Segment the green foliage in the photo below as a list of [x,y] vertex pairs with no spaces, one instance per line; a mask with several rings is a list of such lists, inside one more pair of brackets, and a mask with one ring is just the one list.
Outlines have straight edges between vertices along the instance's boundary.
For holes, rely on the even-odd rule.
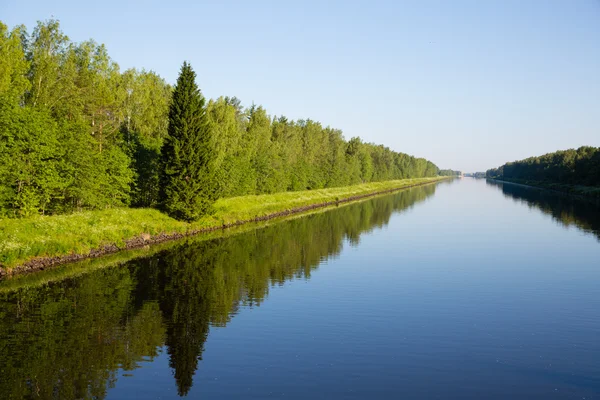
[[160,197],[161,207],[169,215],[179,220],[192,221],[196,220],[200,217],[211,212],[212,206],[218,195],[216,178],[214,174],[215,147],[210,127],[206,119],[205,101],[198,88],[195,81],[196,74],[188,63],[184,63],[173,93],[173,97],[169,111],[169,119],[168,134],[162,146]]
[[26,29],[22,26],[18,26],[9,32],[7,26],[0,22],[0,101],[10,103],[17,104],[21,103],[27,90],[29,90],[31,85],[27,78],[27,74],[29,69],[29,63],[26,58],[22,42]]
[[496,179],[502,179],[529,184],[535,184],[546,186],[553,184],[565,186],[565,189],[570,189],[585,194],[586,189],[577,188],[577,186],[592,187],[600,187],[600,148],[585,146],[576,149],[572,149],[550,153],[537,157],[533,157],[518,161],[506,163],[498,168],[487,170],[486,177]]
[[486,173],[484,172],[475,172],[473,173],[465,173],[464,176],[467,177],[471,177],[479,179],[486,178]]
[[75,45],[61,32],[57,20],[38,24],[30,37],[21,26],[8,35],[4,25],[0,26],[2,80],[0,84],[0,97],[4,99],[0,108],[0,134],[2,138],[2,165],[0,169],[0,216],[28,216],[33,214],[60,213],[77,210],[129,205],[131,188],[135,174],[118,131],[124,120],[122,111],[125,97],[118,66],[110,60],[104,47],[91,41]]
[[132,197],[132,205],[140,207],[158,207],[160,187],[160,170],[161,166],[160,159],[160,153],[161,149],[159,145],[154,144],[143,141],[137,134],[131,137],[129,145],[135,173],[135,182],[133,186]]
[[63,127],[63,135],[61,141],[65,148],[65,154],[62,161],[62,174],[68,183],[63,195],[62,202],[57,202],[53,210],[56,213],[87,209],[98,209],[117,206],[123,206],[129,204],[131,186],[134,175],[133,171],[130,167],[131,159],[117,144],[105,145],[103,153],[98,151],[99,147],[98,141],[93,137],[87,134],[87,127],[84,122],[80,121],[75,123],[66,122]]
[[0,167],[0,216],[23,217],[35,214],[55,214],[120,206],[159,207],[178,219],[191,220],[211,211],[211,205],[217,198],[337,187],[379,181],[437,176],[437,168],[433,163],[354,138],[347,142],[340,131],[309,119],[293,121],[283,117],[272,117],[260,106],[243,107],[236,97],[221,97],[206,104],[188,71],[179,78],[185,78],[175,93],[162,78],[150,71],[130,69],[123,72],[109,56],[106,47],[91,40],[74,43],[62,32],[58,20],[48,20],[37,24],[30,35],[22,25],[10,30],[0,22],[0,94],[3,143],[5,165]]
[[59,146],[58,126],[47,113],[2,103],[0,107],[0,181],[4,183],[0,195],[0,210],[4,211],[5,215],[27,217],[47,209],[53,199],[59,196],[65,185],[64,181],[59,175],[61,152],[65,151]]
[[28,73],[31,83],[31,89],[27,94],[27,103],[34,107],[43,107],[54,111],[63,104],[65,97],[72,95],[74,82],[73,78],[74,54],[69,43],[69,38],[60,31],[59,23],[55,20],[50,20],[45,23],[39,21],[28,41],[27,58],[30,63],[30,69]]
[[462,174],[462,172],[460,171],[456,171],[448,169],[443,169],[445,170],[440,170],[438,174],[440,176],[461,176]]
[[215,156],[214,165],[214,179],[220,186],[219,193],[224,197],[231,197],[256,192],[256,175],[251,163],[251,157],[255,152],[255,139],[246,133],[245,125],[247,118],[236,106],[238,101],[222,97],[214,101],[210,101],[208,105],[208,115],[209,127],[214,143],[213,152]]

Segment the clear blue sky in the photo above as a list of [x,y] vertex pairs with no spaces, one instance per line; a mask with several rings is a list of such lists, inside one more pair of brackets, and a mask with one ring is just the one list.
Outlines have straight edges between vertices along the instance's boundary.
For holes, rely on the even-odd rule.
[[236,96],[246,105],[263,104],[271,115],[285,115],[292,119],[309,118],[343,130],[346,138],[355,136],[434,161],[440,167],[467,171],[484,170],[512,160],[582,145],[600,146],[600,0],[394,1],[112,1],[86,2],[82,1],[4,0],[0,5],[0,20],[11,26],[23,23],[31,30],[38,19],[59,18],[64,32],[76,43],[91,38],[107,45],[110,56],[124,69],[134,67],[154,70],[173,84],[183,61],[188,59],[198,74],[198,83],[207,97]]

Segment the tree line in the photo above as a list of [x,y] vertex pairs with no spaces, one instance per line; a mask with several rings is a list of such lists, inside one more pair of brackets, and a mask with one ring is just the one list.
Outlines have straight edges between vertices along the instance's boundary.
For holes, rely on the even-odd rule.
[[532,157],[519,161],[509,162],[497,168],[486,170],[486,177],[502,179],[556,183],[572,185],[600,186],[600,148],[585,146],[576,149],[562,150],[536,157]]
[[441,169],[443,170],[439,170],[438,174],[441,176],[461,176],[462,174],[462,172],[449,169]]
[[484,172],[475,172],[473,173],[465,173],[464,176],[467,177],[480,178],[484,178],[486,177],[486,173]]
[[340,131],[309,119],[292,121],[282,116],[270,116],[262,106],[243,107],[239,99],[230,97],[206,100],[197,87],[191,66],[185,63],[175,89],[153,71],[133,69],[122,71],[109,56],[105,46],[92,40],[74,44],[62,31],[57,20],[38,22],[30,34],[23,25],[10,29],[0,22],[0,216],[15,217],[127,206],[158,207],[181,219],[193,219],[210,210],[210,202],[221,197],[323,188],[394,179],[436,176],[439,169],[430,161],[393,151],[385,146],[362,142],[358,136],[346,141]]

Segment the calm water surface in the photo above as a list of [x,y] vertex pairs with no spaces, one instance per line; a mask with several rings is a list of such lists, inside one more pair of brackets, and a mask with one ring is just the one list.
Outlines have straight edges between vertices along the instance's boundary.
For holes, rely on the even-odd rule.
[[537,190],[468,179],[417,188],[254,230],[227,238],[181,242],[154,255],[49,284],[12,290],[0,287],[0,399],[39,398],[73,399],[78,398],[231,398],[354,399],[377,398],[446,399],[600,399],[600,205]]

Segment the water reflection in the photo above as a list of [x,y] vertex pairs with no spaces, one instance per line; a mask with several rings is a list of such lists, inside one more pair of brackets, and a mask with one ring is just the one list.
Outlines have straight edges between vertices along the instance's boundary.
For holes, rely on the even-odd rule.
[[551,215],[553,219],[565,226],[574,226],[585,232],[594,234],[600,241],[600,205],[597,201],[568,196],[560,193],[509,183],[487,180],[487,184],[499,188],[506,197],[526,204],[531,208],[535,208],[540,210],[546,214]]
[[151,361],[166,347],[179,395],[184,397],[191,388],[211,325],[225,326],[241,304],[251,306],[259,304],[265,299],[271,285],[299,278],[308,279],[312,271],[326,258],[339,254],[346,239],[352,245],[358,245],[361,235],[387,224],[392,214],[406,209],[434,194],[436,186],[428,185],[274,225],[228,238],[205,241],[197,239],[178,244],[149,258],[135,260],[120,266],[97,270],[79,277],[32,288],[24,288],[0,295],[0,362],[1,369],[0,394],[1,399],[42,398],[70,399],[81,398],[104,398],[108,390],[115,385],[119,368],[129,372],[139,367],[141,361]]

